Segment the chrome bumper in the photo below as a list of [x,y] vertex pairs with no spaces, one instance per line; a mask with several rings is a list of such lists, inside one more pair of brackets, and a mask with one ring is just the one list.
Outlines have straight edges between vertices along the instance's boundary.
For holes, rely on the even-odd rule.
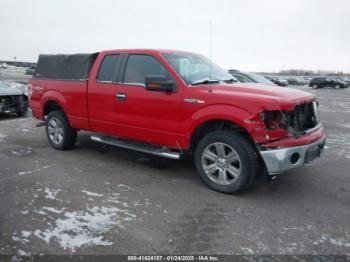
[[300,146],[284,148],[275,149],[271,150],[261,150],[260,153],[264,161],[269,175],[275,175],[280,174],[288,170],[296,168],[309,163],[316,158],[320,156],[323,151],[325,143],[325,137],[322,137],[321,139],[311,144]]

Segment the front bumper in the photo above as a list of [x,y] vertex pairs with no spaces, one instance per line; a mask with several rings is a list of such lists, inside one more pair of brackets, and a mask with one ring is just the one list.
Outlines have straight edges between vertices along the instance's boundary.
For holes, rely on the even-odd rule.
[[280,174],[288,170],[296,168],[309,163],[316,158],[320,156],[324,149],[325,142],[326,140],[324,135],[318,140],[310,144],[299,146],[281,148],[268,150],[259,151],[264,161],[269,175],[275,175]]
[[6,96],[0,96],[0,113],[5,113],[5,114],[9,113],[13,113],[18,112],[19,105],[20,101],[20,96],[16,95],[10,95]]

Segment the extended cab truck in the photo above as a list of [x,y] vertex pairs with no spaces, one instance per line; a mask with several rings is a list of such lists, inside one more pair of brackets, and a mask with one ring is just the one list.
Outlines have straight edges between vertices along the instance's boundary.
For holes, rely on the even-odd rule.
[[212,189],[227,193],[239,193],[248,188],[253,182],[258,172],[263,169],[271,177],[310,162],[320,155],[325,143],[324,130],[317,117],[317,102],[313,95],[298,90],[248,83],[235,83],[227,72],[200,55],[185,52],[160,50],[113,50],[93,54],[67,55],[41,55],[33,78],[30,82],[31,96],[30,105],[35,118],[45,121],[48,140],[54,148],[64,150],[71,148],[76,142],[78,130],[89,130],[97,133],[90,138],[95,141],[107,144],[136,150],[174,159],[179,159],[184,152],[193,152],[197,172],[205,183]]

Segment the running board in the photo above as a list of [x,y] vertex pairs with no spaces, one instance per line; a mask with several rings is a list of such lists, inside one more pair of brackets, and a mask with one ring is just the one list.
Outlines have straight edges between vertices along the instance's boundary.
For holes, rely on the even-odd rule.
[[46,126],[46,121],[42,121],[38,123],[37,122],[36,127],[41,127]]
[[94,135],[90,137],[92,140],[97,142],[114,146],[128,149],[142,152],[167,158],[179,160],[177,159],[180,159],[180,154],[179,152],[171,151],[169,148],[152,145],[139,142],[124,140],[115,137]]

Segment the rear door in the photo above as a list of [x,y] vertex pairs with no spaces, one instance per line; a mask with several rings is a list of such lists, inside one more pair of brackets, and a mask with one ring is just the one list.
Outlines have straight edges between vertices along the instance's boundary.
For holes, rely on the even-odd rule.
[[95,64],[101,66],[93,69],[89,80],[88,91],[88,101],[90,125],[91,129],[97,132],[102,132],[110,134],[118,135],[118,127],[117,123],[118,115],[118,109],[119,103],[117,103],[116,94],[120,91],[121,87],[118,83],[118,79],[122,58],[122,54],[101,54],[96,61]]
[[327,77],[325,78],[324,79],[324,83],[323,87],[332,87],[334,84],[334,82],[331,78]]
[[166,63],[160,61],[160,59],[150,55],[144,54],[129,54],[123,63],[123,72],[121,75],[121,82],[120,97],[118,100],[118,123],[124,127],[123,131],[128,137],[150,143],[163,145],[171,147],[178,147],[180,137],[179,133],[180,125],[181,103],[181,89],[178,83],[176,92],[147,91],[145,88],[145,76],[150,75],[161,75],[166,77],[175,81],[172,75],[166,68]]

